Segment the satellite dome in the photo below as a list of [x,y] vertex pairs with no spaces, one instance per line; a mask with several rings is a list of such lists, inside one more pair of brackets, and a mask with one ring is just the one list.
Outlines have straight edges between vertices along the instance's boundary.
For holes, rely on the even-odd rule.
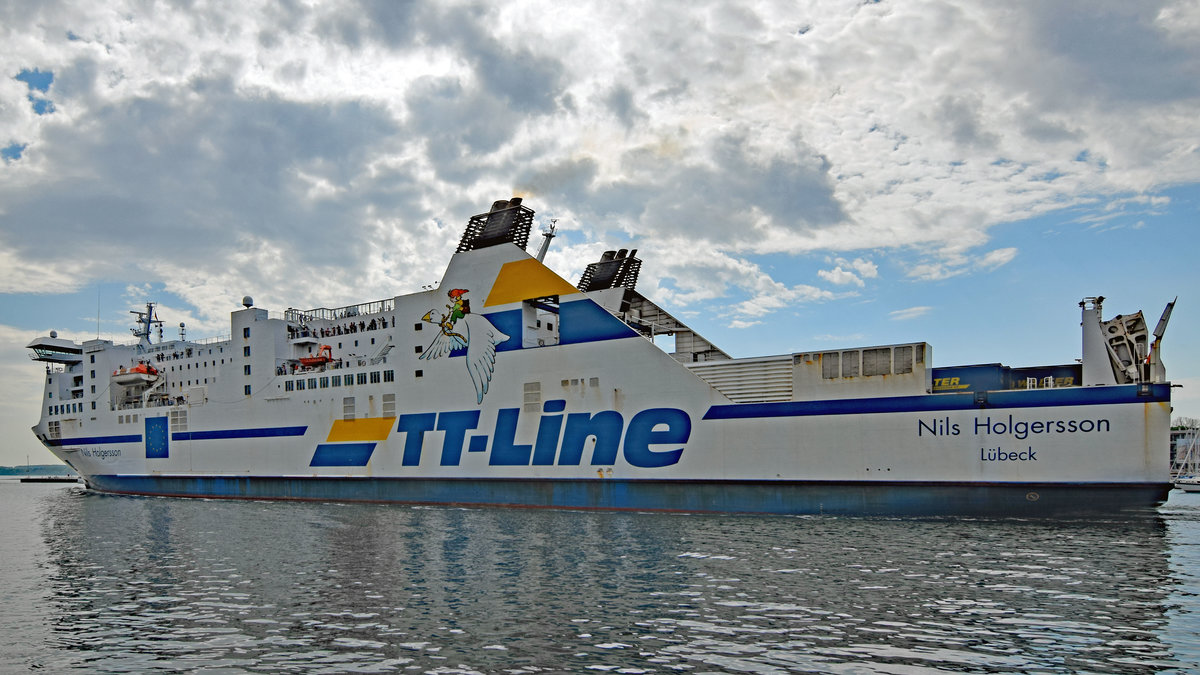
[[247,308],[250,308],[254,304],[251,296],[248,295],[243,297],[242,301],[242,305]]
[[58,337],[57,331],[55,330],[51,330],[49,334],[50,338],[54,339]]

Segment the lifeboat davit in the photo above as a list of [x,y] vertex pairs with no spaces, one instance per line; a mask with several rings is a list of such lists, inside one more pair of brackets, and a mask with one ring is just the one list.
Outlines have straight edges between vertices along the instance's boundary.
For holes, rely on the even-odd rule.
[[310,355],[306,357],[302,357],[298,359],[301,364],[306,367],[313,367],[329,363],[333,361],[332,354],[332,349],[330,345],[320,345],[317,356]]
[[112,382],[122,385],[147,384],[156,381],[159,376],[159,372],[151,365],[144,363],[140,363],[128,369],[123,367],[113,373],[111,377]]

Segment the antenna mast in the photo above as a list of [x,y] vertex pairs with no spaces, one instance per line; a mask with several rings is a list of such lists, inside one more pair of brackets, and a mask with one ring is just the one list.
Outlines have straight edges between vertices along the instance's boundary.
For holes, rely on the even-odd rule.
[[556,236],[556,230],[555,225],[558,219],[551,219],[548,229],[542,231],[543,241],[535,258],[540,262],[543,262],[549,247],[551,240]]

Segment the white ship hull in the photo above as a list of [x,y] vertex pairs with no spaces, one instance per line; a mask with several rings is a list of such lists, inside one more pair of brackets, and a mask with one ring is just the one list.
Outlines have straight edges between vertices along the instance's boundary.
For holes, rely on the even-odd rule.
[[[927,346],[892,346],[840,352],[847,365],[830,376],[830,354],[800,353],[758,360],[722,359],[685,365],[636,330],[651,308],[634,317],[607,292],[580,292],[509,242],[458,253],[438,289],[353,308],[274,317],[251,306],[233,313],[229,341],[122,346],[98,339],[52,353],[66,368],[48,376],[46,405],[35,431],[49,449],[79,472],[91,488],[118,493],[215,497],[374,501],[582,508],[782,513],[903,514],[1040,514],[1153,507],[1168,493],[1169,384],[1164,382],[933,393]],[[89,372],[107,373],[136,359],[151,359],[167,385],[89,395]],[[335,361],[307,371],[296,366],[317,342],[332,345]],[[863,374],[879,353],[893,359],[895,372],[879,378]],[[686,333],[676,325],[677,348]]]
[[[694,424],[686,443],[644,444],[646,452],[665,454],[680,450],[678,464],[652,468],[632,466],[624,453],[596,464],[586,449],[577,465],[532,465],[538,446],[538,422],[551,416],[520,418],[519,407],[505,411],[519,419],[514,433],[498,431],[495,410],[459,441],[436,429],[424,433],[418,465],[404,465],[412,432],[397,432],[390,423],[380,440],[330,443],[333,415],[309,416],[307,424],[279,427],[229,426],[228,421],[207,430],[173,434],[164,457],[145,458],[155,432],[145,427],[128,443],[119,436],[73,439],[54,449],[95,487],[115,492],[208,496],[399,501],[407,502],[792,513],[913,513],[1069,510],[1093,508],[1096,503],[1061,503],[1087,488],[1135,506],[1149,506],[1169,488],[1158,468],[1127,451],[1140,446],[1142,420],[1154,417],[1162,403],[1133,401],[1123,404],[1070,404],[1062,407],[878,412],[858,415],[816,415],[800,410],[801,417],[762,417],[747,403],[688,412]],[[1016,439],[1013,435],[970,431],[990,419],[1036,420],[1051,424],[1076,422],[1082,407],[1092,420],[1105,423],[1104,430],[1075,436]],[[967,430],[959,437],[921,437],[920,430],[932,422]],[[917,401],[909,404],[942,408],[952,401]],[[705,416],[746,413],[752,417],[705,420]],[[470,451],[475,438],[488,438],[483,452]],[[561,439],[554,457],[561,460]],[[343,466],[313,466],[314,462]]]

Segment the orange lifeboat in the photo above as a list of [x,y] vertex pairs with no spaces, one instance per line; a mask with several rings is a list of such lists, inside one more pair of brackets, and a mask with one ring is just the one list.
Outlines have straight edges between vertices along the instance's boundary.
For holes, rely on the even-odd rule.
[[330,345],[320,345],[316,356],[310,355],[306,357],[302,357],[298,359],[301,364],[306,367],[313,367],[322,365],[333,361],[332,353],[332,349]]
[[113,372],[111,378],[114,383],[123,385],[142,384],[153,382],[158,379],[159,373],[154,367],[146,363],[140,363],[128,369],[123,367]]

